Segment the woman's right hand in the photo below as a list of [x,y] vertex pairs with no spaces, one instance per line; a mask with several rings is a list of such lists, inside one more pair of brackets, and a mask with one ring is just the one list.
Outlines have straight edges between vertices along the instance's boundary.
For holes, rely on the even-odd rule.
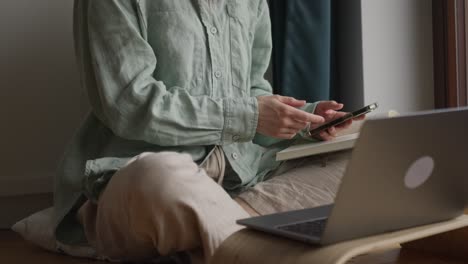
[[306,102],[302,100],[298,100],[294,98],[276,95],[272,95],[270,96],[261,96],[257,97],[259,113],[257,129],[256,131],[261,134],[275,138],[286,139],[291,139],[301,130],[306,128],[308,124],[317,125],[322,123],[325,121],[323,117],[306,112],[297,108],[304,106]]

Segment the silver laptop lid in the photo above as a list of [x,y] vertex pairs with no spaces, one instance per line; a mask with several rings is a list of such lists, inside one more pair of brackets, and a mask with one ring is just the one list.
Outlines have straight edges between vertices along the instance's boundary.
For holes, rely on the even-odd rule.
[[461,215],[467,202],[468,184],[468,109],[464,109],[426,112],[389,119],[368,120],[364,125],[345,174],[324,234],[321,243],[326,244],[355,238],[449,219]]

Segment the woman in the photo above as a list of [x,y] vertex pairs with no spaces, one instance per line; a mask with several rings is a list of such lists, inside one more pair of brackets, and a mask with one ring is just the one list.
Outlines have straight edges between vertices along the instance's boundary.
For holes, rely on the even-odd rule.
[[[263,147],[293,137],[309,125],[313,126],[344,114],[338,111],[344,106],[332,101],[311,104],[292,98],[273,95],[270,85],[263,77],[269,63],[271,50],[271,36],[268,7],[265,0],[246,1],[240,0],[108,0],[104,1],[76,0],[75,5],[75,36],[77,56],[84,86],[88,92],[92,111],[69,147],[61,164],[55,187],[56,233],[57,239],[68,244],[91,244],[100,254],[116,259],[135,260],[187,251],[208,261],[222,241],[240,228],[234,221],[252,214],[288,209],[280,206],[273,201],[259,198],[268,194],[267,186],[274,180],[289,177],[276,177],[264,183],[256,184],[271,176],[285,171],[270,159],[275,150],[265,151]],[[322,179],[326,190],[317,195],[312,192],[309,201],[316,204],[331,199],[338,179]],[[348,123],[340,128],[333,128],[319,136],[323,139],[330,139]],[[230,197],[240,194],[236,202]]]

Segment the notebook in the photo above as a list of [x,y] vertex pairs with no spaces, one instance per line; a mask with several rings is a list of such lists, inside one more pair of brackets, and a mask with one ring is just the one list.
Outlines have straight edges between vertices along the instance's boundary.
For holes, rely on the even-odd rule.
[[348,149],[352,149],[359,136],[359,132],[350,134],[339,136],[329,141],[312,142],[304,140],[297,143],[281,151],[276,154],[276,160],[281,161],[293,159],[320,154],[337,151]]

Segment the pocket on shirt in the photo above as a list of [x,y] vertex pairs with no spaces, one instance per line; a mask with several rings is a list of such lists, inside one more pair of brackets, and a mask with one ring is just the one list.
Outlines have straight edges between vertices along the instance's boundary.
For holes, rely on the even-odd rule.
[[151,13],[158,12],[177,12],[183,10],[189,10],[193,8],[191,3],[189,2],[191,1],[167,0],[137,0],[137,3],[140,9],[147,15]]
[[204,46],[205,44],[203,38],[204,37],[203,26],[196,16],[195,12],[188,10],[183,10],[176,12],[153,12],[148,18],[148,22],[149,26],[148,31],[148,40],[154,51],[157,59],[157,65],[154,74],[155,78],[164,82],[168,87],[175,86],[187,89],[191,95],[202,95],[207,94],[207,86],[203,84],[205,80],[206,62],[207,55]]

